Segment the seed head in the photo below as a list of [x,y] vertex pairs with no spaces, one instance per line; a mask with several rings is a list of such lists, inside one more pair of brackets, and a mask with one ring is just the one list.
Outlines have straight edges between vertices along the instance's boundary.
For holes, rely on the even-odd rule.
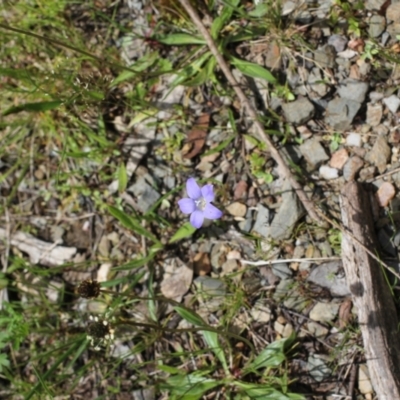
[[101,290],[100,289],[100,283],[95,280],[87,279],[83,281],[82,281],[80,285],[78,286],[77,291],[80,296],[80,297],[88,299],[97,298],[99,295]]

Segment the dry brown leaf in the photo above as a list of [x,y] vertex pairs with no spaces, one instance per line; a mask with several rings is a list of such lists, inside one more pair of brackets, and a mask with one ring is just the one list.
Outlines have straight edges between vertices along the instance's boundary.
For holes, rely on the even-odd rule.
[[194,157],[200,153],[205,143],[206,138],[209,124],[210,120],[210,114],[205,113],[200,116],[197,119],[194,126],[188,134],[186,141],[191,147],[190,152],[189,150],[186,154],[182,154],[184,158],[190,159]]
[[248,183],[247,185],[246,181],[240,180],[235,187],[234,192],[234,200],[245,200],[247,197]]
[[352,307],[352,303],[350,299],[346,299],[341,305],[339,311],[339,327],[342,328],[346,327],[350,321],[352,317],[351,311]]
[[203,276],[208,274],[211,270],[211,265],[209,255],[205,253],[200,252],[195,255],[193,261],[194,271],[196,275]]

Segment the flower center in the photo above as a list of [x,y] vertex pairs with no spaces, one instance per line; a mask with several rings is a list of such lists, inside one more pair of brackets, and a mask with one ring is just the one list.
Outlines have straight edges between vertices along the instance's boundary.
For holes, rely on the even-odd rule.
[[200,199],[194,201],[197,209],[201,211],[203,211],[207,203],[205,199],[203,197],[199,198]]

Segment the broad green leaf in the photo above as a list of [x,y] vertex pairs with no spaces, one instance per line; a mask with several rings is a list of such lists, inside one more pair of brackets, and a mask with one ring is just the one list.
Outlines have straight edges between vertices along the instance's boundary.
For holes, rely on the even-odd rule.
[[189,374],[187,375],[175,375],[168,378],[165,384],[160,385],[161,388],[170,390],[172,395],[176,395],[183,396],[179,399],[191,400],[199,399],[208,391],[222,384],[214,379],[207,378],[199,375],[193,374]]
[[142,72],[148,70],[152,66],[160,59],[158,51],[154,51],[145,55],[140,59],[133,64],[129,66],[130,70],[125,70],[118,75],[111,83],[111,87],[115,86],[122,82],[129,80],[133,78]]
[[251,11],[247,14],[252,17],[257,17],[257,18],[265,16],[270,10],[270,8],[271,6],[264,3],[260,3],[259,5],[258,3],[254,10]]
[[259,140],[258,140],[254,137],[250,135],[244,134],[243,133],[243,137],[251,144],[258,147],[260,143]]
[[242,389],[251,399],[266,400],[305,400],[304,396],[297,394],[285,394],[275,389],[269,385],[248,383],[239,381],[236,381],[232,383],[238,387]]
[[231,142],[235,139],[236,135],[234,135],[223,141],[218,145],[212,149],[209,150],[203,154],[203,157],[219,152],[226,148]]
[[249,365],[245,367],[245,370],[255,370],[267,367],[277,367],[286,359],[285,352],[293,343],[295,339],[295,335],[291,335],[290,337],[275,341],[269,344]]
[[120,266],[113,268],[113,271],[117,271],[130,270],[142,267],[148,263],[154,258],[155,254],[149,254],[148,256],[136,259]]
[[21,80],[26,80],[30,81],[30,74],[27,70],[23,69],[11,68],[4,68],[0,67],[0,75],[9,77]]
[[125,165],[123,162],[119,165],[117,177],[118,175],[118,190],[120,193],[125,191],[127,186],[128,181],[128,177]]
[[105,96],[103,92],[95,91],[86,91],[85,94],[86,94],[90,97],[95,100],[100,100],[98,101],[104,100]]
[[153,241],[154,242],[159,243],[159,241],[153,234],[148,231],[136,220],[117,208],[112,206],[108,206],[108,211],[117,219],[127,228]]
[[138,112],[132,119],[130,122],[129,126],[131,127],[153,116],[159,112],[159,110],[155,109],[150,109],[143,111]]
[[86,337],[84,339],[75,341],[68,344],[65,349],[61,354],[47,370],[40,376],[40,381],[33,386],[28,394],[24,398],[25,400],[29,400],[36,394],[37,394],[40,387],[44,385],[42,384],[47,381],[52,382],[52,379],[54,379],[54,374],[57,374],[57,369],[58,371],[60,365],[70,357],[74,352],[78,351],[79,355],[81,352],[81,348],[83,343],[87,347],[87,342]]
[[7,355],[3,353],[4,354],[0,354],[0,372],[2,372],[4,367],[8,368],[10,366],[10,362],[7,357]]
[[249,28],[249,27],[244,30],[240,31],[236,34],[227,36],[224,40],[224,44],[223,48],[225,48],[227,44],[232,43],[253,40],[260,37],[260,36],[265,35],[265,29],[261,28],[253,27]]
[[169,241],[169,243],[173,243],[180,240],[191,236],[197,230],[188,222],[187,222],[178,229]]
[[215,57],[211,57],[208,61],[207,63],[195,77],[184,82],[185,87],[186,86],[193,87],[199,86],[205,83],[210,80],[215,82],[215,68],[217,63]]
[[193,311],[181,306],[175,306],[174,308],[177,313],[184,319],[190,323],[197,326],[202,326],[202,327],[206,325],[204,321],[198,314]]
[[201,56],[193,61],[193,62],[181,70],[178,74],[177,78],[172,82],[171,86],[174,87],[184,83],[188,80],[191,79],[201,72],[204,67],[204,63],[208,60],[211,55],[211,52],[207,52]]
[[[207,330],[201,331],[201,332],[207,344],[210,349],[216,356],[218,358],[227,374],[229,374],[229,371],[227,363],[224,352],[220,345],[217,332]],[[206,328],[206,323],[198,314],[191,310],[180,306],[175,306],[174,308],[177,313],[184,319],[193,325]]]
[[174,34],[171,34],[167,36],[159,38],[156,39],[161,43],[168,45],[184,45],[197,44],[202,45],[206,44],[205,40],[204,39],[190,34],[184,33],[178,33]]
[[272,174],[267,172],[261,171],[256,171],[255,173],[254,171],[254,176],[259,179],[263,179],[265,182],[265,183],[269,184],[269,183],[273,182],[274,179]]
[[3,116],[6,116],[11,114],[18,113],[23,111],[32,112],[42,112],[55,109],[59,107],[63,102],[61,101],[45,101],[41,102],[31,103],[26,103],[18,106],[14,106],[10,108],[3,112]]
[[231,60],[232,65],[233,65],[245,75],[254,78],[258,78],[263,79],[272,84],[276,84],[277,82],[276,78],[266,69],[258,64],[242,60],[232,57]]
[[226,374],[230,374],[225,355],[223,350],[220,345],[218,337],[218,335],[216,332],[208,331],[202,331],[203,336],[208,346],[219,360],[221,363]]
[[241,0],[229,0],[231,1],[226,0],[224,3],[224,6],[222,10],[220,15],[216,18],[215,18],[211,27],[211,35],[214,40],[218,39],[218,36],[223,27],[228,23],[231,18],[232,15],[234,10],[238,5],[240,1]]
[[157,368],[162,371],[167,373],[176,375],[183,374],[186,372],[175,367],[170,366],[162,364],[159,365],[157,365]]

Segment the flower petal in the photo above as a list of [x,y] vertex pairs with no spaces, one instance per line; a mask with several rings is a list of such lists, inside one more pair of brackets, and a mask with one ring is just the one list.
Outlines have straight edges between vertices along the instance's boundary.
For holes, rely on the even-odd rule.
[[212,220],[221,218],[223,214],[222,211],[221,211],[213,205],[209,203],[205,206],[205,208],[203,212],[205,218]]
[[196,182],[194,178],[189,178],[186,183],[186,187],[188,195],[191,199],[197,200],[198,199],[202,196],[200,187],[199,186]]
[[204,219],[203,211],[197,210],[193,212],[190,217],[190,222],[192,225],[194,227],[198,229],[199,228],[203,225]]
[[213,186],[212,184],[208,184],[201,188],[201,192],[203,197],[208,203],[213,201],[214,199],[214,193]]
[[196,208],[196,206],[193,200],[189,198],[183,198],[178,201],[178,204],[182,213],[187,214],[191,214]]

